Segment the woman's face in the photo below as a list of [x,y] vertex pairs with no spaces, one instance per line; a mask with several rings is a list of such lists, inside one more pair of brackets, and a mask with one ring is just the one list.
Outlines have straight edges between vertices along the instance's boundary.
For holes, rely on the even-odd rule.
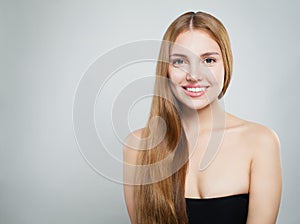
[[176,98],[182,103],[190,108],[197,109],[203,108],[219,98],[218,97],[223,87],[224,79],[224,68],[221,50],[219,46],[205,31],[199,30],[192,30],[181,33],[176,39],[175,43],[172,47],[170,54],[170,62],[168,70],[168,75],[171,81],[171,89]]

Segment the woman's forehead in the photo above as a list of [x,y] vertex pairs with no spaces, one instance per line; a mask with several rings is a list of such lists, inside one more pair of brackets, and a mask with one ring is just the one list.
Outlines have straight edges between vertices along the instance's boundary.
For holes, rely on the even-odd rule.
[[183,33],[179,34],[174,43],[171,50],[171,54],[175,54],[179,53],[200,55],[205,53],[208,52],[216,52],[220,53],[221,51],[219,46],[215,40],[205,31],[201,30],[188,30],[190,31],[181,32]]

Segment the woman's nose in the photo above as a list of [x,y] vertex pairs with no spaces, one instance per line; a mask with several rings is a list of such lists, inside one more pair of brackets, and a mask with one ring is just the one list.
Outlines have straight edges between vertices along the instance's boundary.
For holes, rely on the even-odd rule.
[[200,76],[191,74],[191,72],[187,72],[186,75],[186,80],[189,81],[196,81],[194,82],[198,81],[201,81],[202,79]]
[[199,63],[195,63],[193,64],[192,64],[186,73],[186,77],[187,81],[198,81],[203,80],[204,77],[207,72],[207,68]]

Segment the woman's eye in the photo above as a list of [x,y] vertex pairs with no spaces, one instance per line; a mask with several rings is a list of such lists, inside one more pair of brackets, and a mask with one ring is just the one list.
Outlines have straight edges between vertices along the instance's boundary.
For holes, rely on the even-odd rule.
[[184,64],[184,60],[182,59],[174,59],[172,62],[173,65],[180,65]]
[[204,63],[208,64],[212,64],[216,62],[217,61],[213,58],[206,58],[205,60],[204,58]]

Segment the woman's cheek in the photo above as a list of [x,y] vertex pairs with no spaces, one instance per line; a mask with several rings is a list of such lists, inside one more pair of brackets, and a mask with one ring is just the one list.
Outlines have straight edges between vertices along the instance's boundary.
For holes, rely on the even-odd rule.
[[185,72],[180,70],[181,69],[169,69],[169,77],[173,83],[178,84],[182,83],[185,80],[186,76]]
[[215,80],[211,80],[212,83],[216,83],[219,87],[221,89],[223,88],[224,82],[225,71],[223,67],[224,66],[219,66],[221,67],[216,67],[213,69],[211,71],[213,75],[213,79]]

